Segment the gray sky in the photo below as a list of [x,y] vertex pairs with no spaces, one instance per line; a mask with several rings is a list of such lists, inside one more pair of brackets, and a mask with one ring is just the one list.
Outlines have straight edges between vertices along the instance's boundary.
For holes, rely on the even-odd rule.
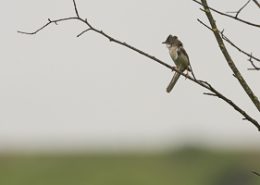
[[[74,15],[72,0],[47,0],[41,1],[29,0],[17,1],[3,1],[5,9],[1,11],[2,24],[1,28],[0,97],[0,146],[1,150],[24,149],[46,149],[86,148],[91,149],[162,148],[187,144],[205,144],[212,147],[216,146],[257,147],[260,143],[260,136],[256,129],[249,122],[243,121],[241,115],[234,111],[230,106],[218,99],[202,95],[205,90],[185,79],[180,79],[171,94],[167,94],[165,90],[173,74],[166,68],[128,49],[109,42],[104,38],[92,32],[86,34],[80,38],[75,37],[86,27],[80,23],[71,21],[49,26],[37,35],[31,36],[18,34],[16,30],[32,31],[45,24],[48,18],[62,18]],[[87,18],[96,27],[115,37],[149,53],[172,65],[167,49],[160,43],[170,34],[177,35],[183,42],[197,77],[206,80],[234,101],[256,119],[260,120],[260,115],[232,74],[218,47],[213,34],[195,20],[199,18],[207,22],[205,15],[199,10],[199,6],[192,1],[166,0],[161,1],[141,0],[77,0],[80,15]],[[223,17],[215,15],[218,24],[232,40],[250,52],[259,54],[259,30]],[[228,46],[233,59],[256,94],[260,97],[259,72],[250,72],[246,70],[249,65],[246,57]],[[224,11],[237,10],[245,2],[241,0],[231,1],[212,1],[208,3]],[[253,22],[259,22],[259,11],[253,3],[240,15]]]

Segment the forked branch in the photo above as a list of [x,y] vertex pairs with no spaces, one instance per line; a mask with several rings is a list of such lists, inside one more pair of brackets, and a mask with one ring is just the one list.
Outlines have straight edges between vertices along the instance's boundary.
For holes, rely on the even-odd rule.
[[[249,61],[253,68],[248,68],[248,70],[260,70],[260,68],[256,66],[257,65],[253,62],[257,61],[255,62],[260,62],[260,59],[252,55],[254,54],[247,52],[243,50],[233,42],[225,35],[224,34],[224,30],[223,30],[219,33],[221,33],[221,36],[223,40],[224,40],[239,51],[240,52],[249,57],[248,61]],[[207,28],[213,32],[213,29],[209,26],[199,19],[197,19],[197,21]]]
[[251,0],[248,0],[238,11],[228,12],[226,13],[235,13],[235,15],[236,13],[235,18],[238,18],[239,15],[246,6],[248,5]]
[[207,3],[207,0],[201,0],[204,10],[205,13],[209,21],[213,32],[217,41],[219,47],[233,73],[253,103],[260,113],[260,103],[257,96],[256,96],[247,83],[236,66],[227,49],[226,48],[222,38],[221,35],[220,31],[219,31],[215,21],[211,13],[211,11]]
[[[260,28],[260,24],[256,24],[245,20],[238,17],[238,15],[236,16],[230,15],[226,13],[220,11],[214,8],[208,6],[208,9],[214,11],[214,12],[223,16],[225,16],[238,21],[254,27]],[[195,3],[202,5],[202,6],[204,5],[200,2],[196,0],[191,0],[195,2],[197,2]]]

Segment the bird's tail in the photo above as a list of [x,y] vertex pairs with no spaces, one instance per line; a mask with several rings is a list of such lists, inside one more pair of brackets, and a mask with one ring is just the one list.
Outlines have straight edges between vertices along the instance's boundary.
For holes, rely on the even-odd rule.
[[177,72],[176,71],[173,77],[166,90],[169,94],[175,85],[180,76],[181,75]]

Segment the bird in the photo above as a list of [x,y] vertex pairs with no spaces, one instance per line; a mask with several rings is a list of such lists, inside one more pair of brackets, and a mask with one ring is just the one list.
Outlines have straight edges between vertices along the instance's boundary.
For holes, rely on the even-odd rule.
[[[193,72],[192,71],[189,59],[189,57],[183,46],[183,43],[179,40],[177,36],[175,36],[169,35],[166,40],[167,41],[162,42],[162,44],[166,44],[167,49],[168,48],[170,56],[174,62],[176,66],[176,69],[180,72],[184,72],[185,70]],[[166,90],[169,94],[173,88],[178,80],[180,76],[180,73],[176,72],[175,73]],[[188,73],[187,74],[188,76]]]

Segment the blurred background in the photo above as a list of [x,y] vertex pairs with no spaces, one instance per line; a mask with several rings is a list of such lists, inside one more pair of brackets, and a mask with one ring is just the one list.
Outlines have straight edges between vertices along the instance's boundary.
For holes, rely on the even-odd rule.
[[[13,0],[3,2],[0,13],[2,25],[0,32],[1,47],[0,64],[0,185],[7,185],[131,185],[135,184],[146,185],[172,184],[185,185],[260,185],[260,178],[251,171],[260,172],[260,134],[253,125],[246,121],[227,104],[216,98],[202,95],[205,90],[181,77],[171,94],[166,94],[165,89],[173,75],[171,71],[136,53],[108,41],[99,35],[90,32],[79,38],[75,36],[87,27],[78,22],[72,21],[51,25],[34,36],[18,34],[16,30],[33,31],[46,23],[48,18],[52,19],[75,16],[72,0],[47,0],[43,1],[27,0]],[[169,34],[178,35],[188,53],[197,78],[207,80],[217,89],[235,102],[256,120],[260,120],[260,115],[231,73],[218,47],[213,34],[197,22],[197,17],[208,23],[205,15],[193,1],[164,0],[160,1],[141,0],[76,0],[81,17],[88,19],[96,27],[115,37],[151,54],[172,65],[167,49],[161,44]],[[225,29],[226,35],[243,49],[258,56],[259,52],[259,30],[224,17],[214,14],[220,30]],[[231,55],[256,95],[260,95],[259,72],[246,70],[250,65],[244,55],[227,45]],[[225,12],[237,10],[246,2],[242,0],[226,1],[218,1],[208,0],[209,5]],[[255,23],[259,22],[259,9],[251,1],[240,16]]]
[[69,153],[43,154],[11,154],[1,155],[0,162],[0,183],[4,185],[29,185],[33,184],[46,185],[68,185],[72,184],[81,185],[86,184],[101,185],[130,184],[150,185],[167,184],[194,185],[198,184],[205,185],[258,185],[260,181],[260,177],[253,174],[251,171],[259,169],[260,163],[259,156],[260,152],[238,151],[207,150],[194,147],[186,147],[181,149],[167,152],[160,153],[156,152],[142,153],[87,153],[67,154]]

